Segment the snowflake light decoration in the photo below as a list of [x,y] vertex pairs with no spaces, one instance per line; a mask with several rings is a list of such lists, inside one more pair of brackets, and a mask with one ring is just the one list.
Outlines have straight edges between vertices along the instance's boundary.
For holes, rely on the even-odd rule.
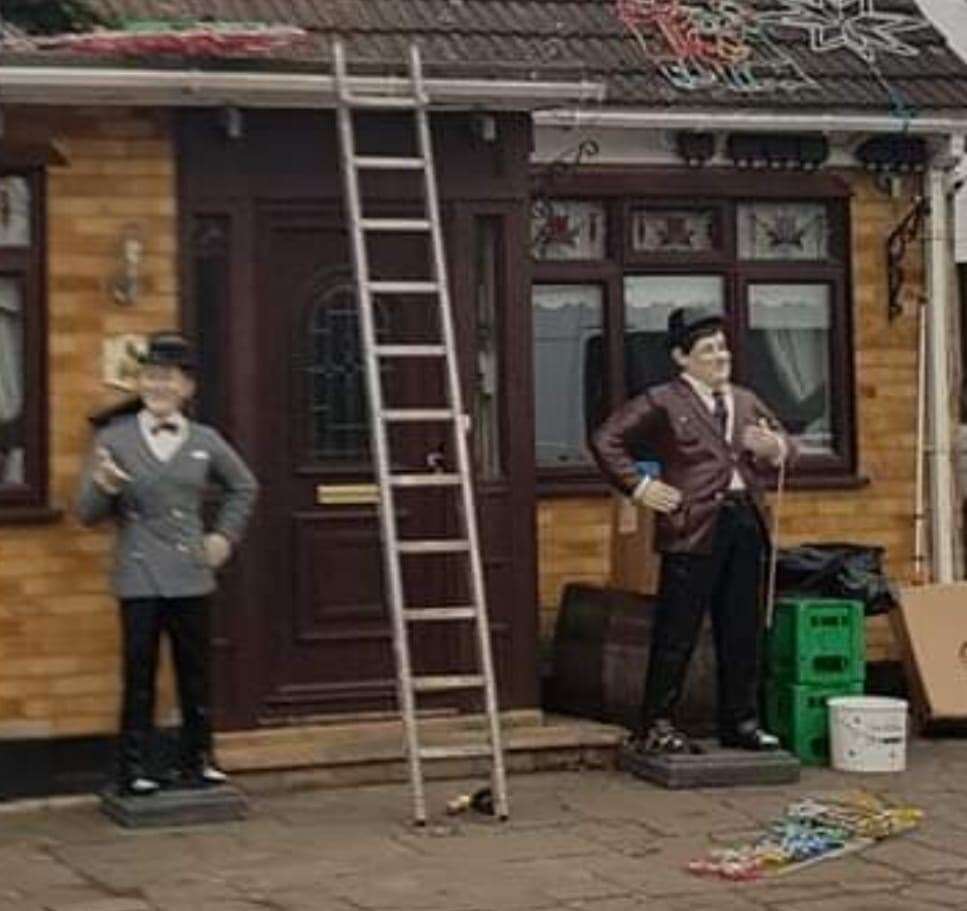
[[926,27],[928,23],[920,16],[878,12],[874,7],[874,0],[779,0],[785,9],[761,15],[760,22],[808,31],[811,51],[821,53],[844,49],[851,51],[869,64],[875,64],[877,53],[891,53],[903,56],[916,56],[918,49],[898,38],[898,34]]

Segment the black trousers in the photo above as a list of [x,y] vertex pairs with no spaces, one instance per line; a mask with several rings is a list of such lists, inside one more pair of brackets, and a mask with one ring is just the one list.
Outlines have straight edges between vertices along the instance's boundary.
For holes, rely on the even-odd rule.
[[157,673],[161,633],[166,633],[170,642],[182,721],[178,762],[183,771],[198,772],[205,756],[211,750],[212,734],[210,708],[210,645],[211,611],[208,597],[124,599],[120,602],[123,639],[123,693],[120,723],[120,771],[122,779],[144,774],[154,718]]
[[719,513],[711,554],[663,553],[657,606],[641,713],[642,731],[646,731],[656,719],[672,719],[682,693],[689,662],[699,635],[705,610],[710,609],[716,650],[718,693],[718,722],[720,731],[729,731],[744,722],[757,719],[762,568],[766,544],[758,516],[749,500],[728,498]]

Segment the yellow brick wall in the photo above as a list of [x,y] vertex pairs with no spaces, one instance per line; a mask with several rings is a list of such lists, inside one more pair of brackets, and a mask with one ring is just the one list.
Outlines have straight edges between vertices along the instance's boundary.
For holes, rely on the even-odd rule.
[[[176,324],[176,209],[174,160],[167,114],[112,108],[75,110],[6,108],[5,140],[12,144],[53,140],[70,164],[49,170],[48,197],[49,360],[50,394],[50,495],[53,506],[69,507],[90,437],[86,415],[112,398],[101,382],[102,339],[113,334],[148,331]],[[107,587],[110,540],[107,532],[82,529],[68,513],[57,523],[33,526],[0,525],[0,738],[86,734],[115,731],[118,699],[118,639],[116,607]],[[110,299],[104,285],[118,267],[118,244],[122,229],[133,222],[142,229],[146,243],[141,297],[133,307],[120,307]],[[170,708],[170,682],[163,685],[162,713]]]
[[[855,362],[855,393],[860,474],[871,482],[858,490],[829,490],[787,493],[781,511],[780,544],[845,541],[886,546],[886,571],[902,584],[913,579],[917,329],[915,301],[924,288],[919,243],[912,243],[904,266],[908,288],[903,315],[891,323],[887,318],[885,239],[911,205],[909,193],[893,200],[876,189],[867,175],[848,175],[854,194],[851,207]],[[538,506],[540,621],[542,637],[551,636],[563,586],[570,581],[606,585],[610,571],[610,500],[606,498],[543,499]],[[895,657],[897,650],[884,617],[867,621],[868,655],[872,658]]]

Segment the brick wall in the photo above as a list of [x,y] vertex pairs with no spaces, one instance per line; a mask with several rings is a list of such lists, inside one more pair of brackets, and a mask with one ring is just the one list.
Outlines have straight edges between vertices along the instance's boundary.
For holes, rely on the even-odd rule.
[[[6,108],[5,140],[12,144],[54,140],[70,164],[48,171],[48,230],[51,499],[54,506],[69,507],[89,440],[86,413],[110,401],[111,394],[101,382],[102,339],[115,334],[149,331],[176,323],[176,210],[173,155],[166,114],[112,108],[75,110]],[[115,603],[106,586],[111,541],[107,532],[82,529],[68,513],[59,522],[35,526],[0,525],[0,738],[86,734],[115,731],[118,693],[118,635]],[[104,285],[118,267],[118,243],[123,227],[136,223],[145,235],[142,293],[136,305],[125,309],[111,300]],[[161,711],[170,707],[170,683],[165,683]]]
[[[869,479],[869,484],[857,490],[828,490],[785,494],[779,540],[784,546],[809,541],[844,541],[885,545],[887,571],[896,581],[909,582],[913,577],[917,355],[916,295],[923,292],[923,272],[919,243],[911,244],[904,266],[908,291],[903,316],[888,322],[884,240],[913,203],[909,194],[893,200],[875,188],[867,175],[847,175],[853,187],[852,214],[853,294],[855,353],[855,387],[860,475]],[[606,498],[542,499],[538,511],[541,634],[545,638],[551,636],[563,586],[569,582],[606,584],[610,571],[610,500]],[[868,654],[872,658],[894,657],[896,648],[884,618],[874,618],[867,623]]]

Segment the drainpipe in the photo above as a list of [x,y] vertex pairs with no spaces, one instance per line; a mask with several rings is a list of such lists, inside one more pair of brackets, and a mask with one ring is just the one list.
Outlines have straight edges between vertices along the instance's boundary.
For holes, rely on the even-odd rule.
[[929,473],[932,558],[932,578],[935,583],[948,583],[954,581],[954,536],[955,532],[952,435],[951,424],[952,407],[950,379],[952,321],[950,317],[950,291],[951,245],[946,171],[933,166],[925,176],[926,190],[930,211],[925,240],[925,256],[927,291],[927,369],[930,439],[927,455]]

